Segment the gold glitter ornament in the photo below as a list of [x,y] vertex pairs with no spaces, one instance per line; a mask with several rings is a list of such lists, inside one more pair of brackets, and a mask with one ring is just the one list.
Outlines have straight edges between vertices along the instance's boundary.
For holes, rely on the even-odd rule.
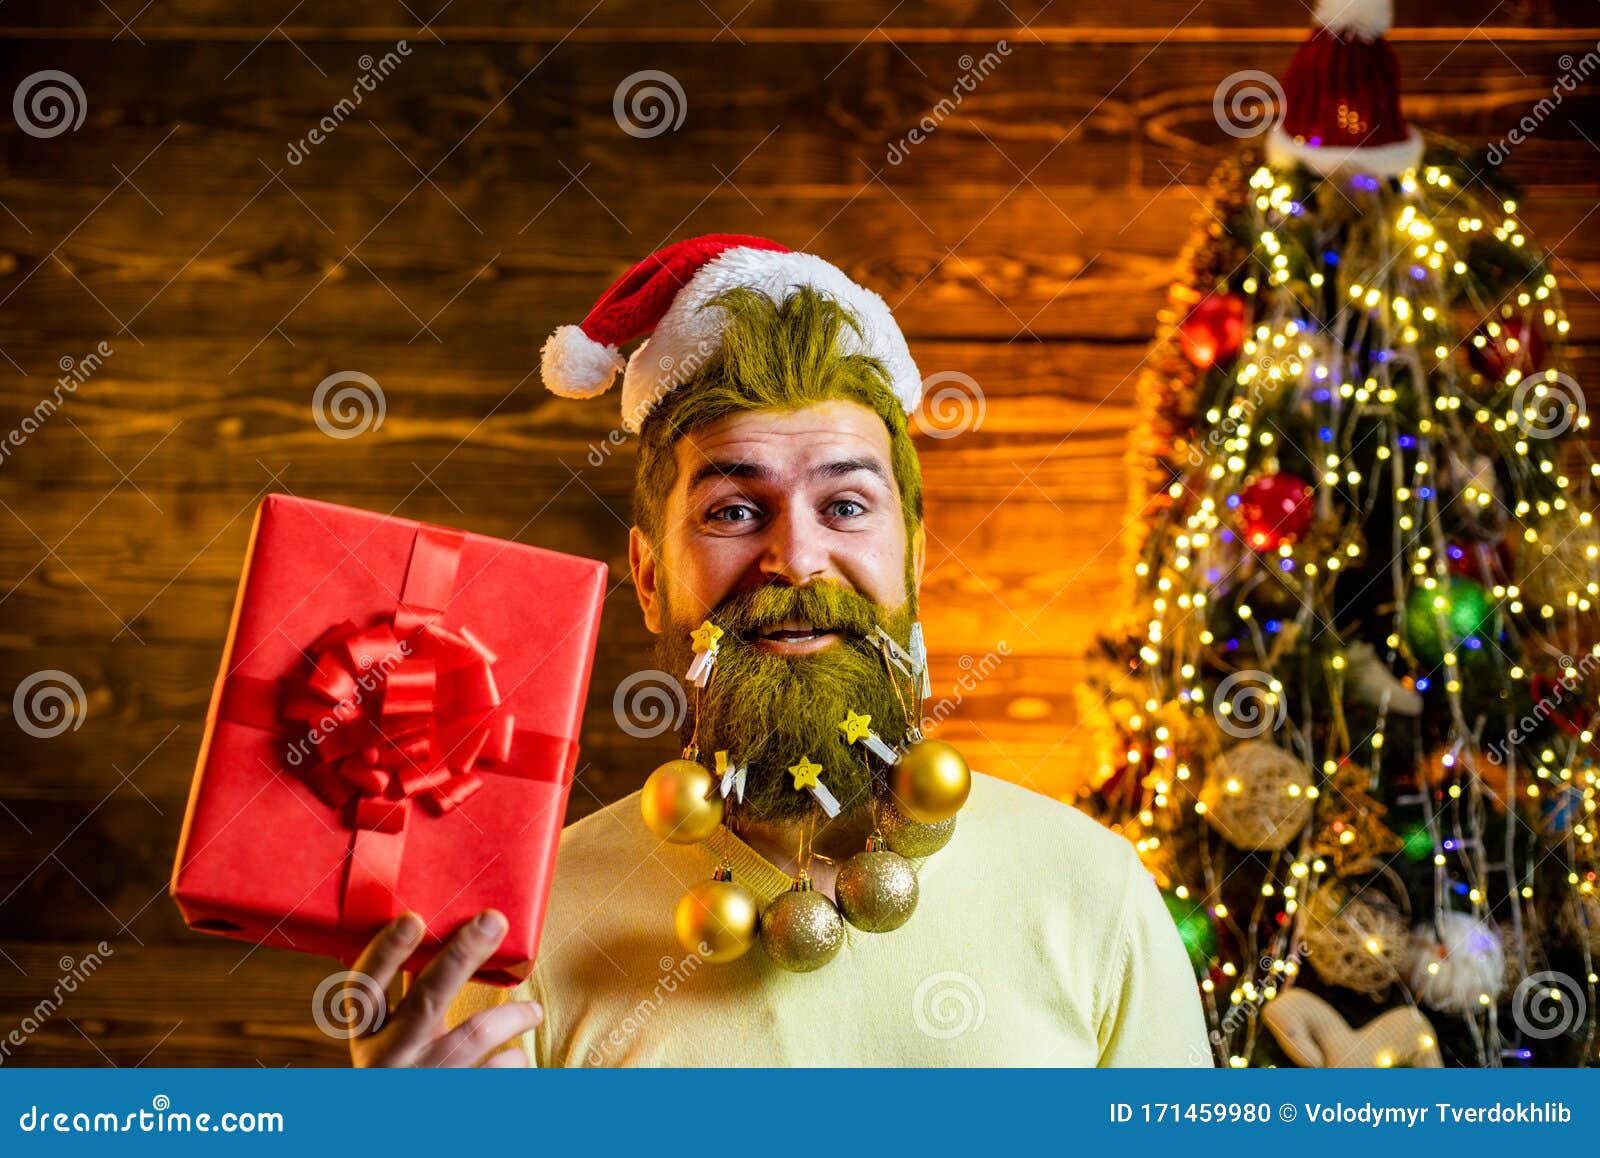
[[711,879],[697,882],[680,898],[675,913],[675,930],[680,944],[686,952],[694,954],[711,963],[726,963],[741,957],[754,943],[757,935],[758,913],[756,901],[750,890],[733,881],[731,868],[719,865]]
[[888,848],[903,857],[914,859],[925,858],[943,849],[953,837],[958,817],[954,816],[935,824],[925,824],[909,819],[891,804],[881,808],[879,818],[880,829]]
[[795,881],[790,891],[780,896],[767,907],[760,919],[760,942],[769,957],[779,966],[792,972],[810,972],[826,965],[836,956],[844,942],[844,924],[833,902],[825,895],[814,890],[808,876],[802,873]]
[[878,933],[892,931],[905,924],[915,910],[918,898],[918,883],[915,871],[906,858],[888,849],[883,838],[876,834],[868,839],[865,850],[854,855],[841,866],[836,876],[835,891],[838,907],[845,919],[864,931]]
[[891,770],[891,790],[895,805],[909,818],[924,824],[935,824],[953,817],[966,802],[971,786],[971,773],[966,761],[959,751],[950,744],[935,739],[919,739],[910,746]]
[[722,823],[724,806],[721,796],[713,792],[714,780],[711,772],[693,758],[693,749],[686,749],[683,757],[661,765],[651,774],[641,793],[641,810],[645,826],[659,838],[676,844],[696,844],[711,836]]

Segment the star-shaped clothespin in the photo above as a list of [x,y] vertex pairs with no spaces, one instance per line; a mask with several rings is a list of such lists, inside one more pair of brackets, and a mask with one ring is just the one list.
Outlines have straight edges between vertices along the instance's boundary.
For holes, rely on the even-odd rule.
[[720,793],[723,798],[727,798],[731,792],[735,793],[737,800],[742,803],[748,770],[746,765],[733,763],[726,750],[718,750],[715,754],[715,762],[716,772],[720,779]]
[[847,717],[838,726],[849,744],[861,743],[881,760],[890,765],[896,764],[899,759],[899,754],[882,741],[870,728],[872,716],[847,710]]
[[705,620],[690,636],[694,652],[686,677],[695,687],[705,688],[716,658],[723,629],[715,625],[709,620]]
[[928,655],[921,623],[918,621],[913,624],[910,632],[909,649],[912,665],[917,672],[920,683],[920,694],[923,699],[931,699],[931,680]]
[[814,763],[807,757],[803,757],[796,765],[790,766],[788,770],[793,778],[795,790],[805,789],[810,791],[829,818],[836,817],[840,810],[839,802],[819,778],[823,766]]

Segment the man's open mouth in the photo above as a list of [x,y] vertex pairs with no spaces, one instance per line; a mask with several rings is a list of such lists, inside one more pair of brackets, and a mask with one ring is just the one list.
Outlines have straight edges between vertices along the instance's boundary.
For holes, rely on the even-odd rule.
[[771,645],[777,648],[787,648],[830,641],[839,634],[838,628],[799,620],[786,620],[779,623],[756,629],[750,633],[750,639],[754,642]]

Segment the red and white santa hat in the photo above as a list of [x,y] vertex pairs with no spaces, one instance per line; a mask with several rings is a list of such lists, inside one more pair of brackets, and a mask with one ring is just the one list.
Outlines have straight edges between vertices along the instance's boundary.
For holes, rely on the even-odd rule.
[[[615,281],[580,324],[559,326],[541,350],[541,373],[547,389],[564,398],[591,398],[608,390],[618,370],[623,370],[622,426],[637,434],[650,410],[669,392],[694,377],[719,350],[726,318],[722,307],[706,308],[717,296],[733,288],[749,288],[782,303],[799,287],[815,288],[850,310],[862,333],[845,332],[846,353],[862,353],[877,358],[886,369],[894,393],[908,415],[921,401],[921,379],[903,336],[883,299],[822,258],[794,251],[762,237],[714,233],[674,243],[644,258]],[[652,335],[624,361],[618,346],[648,333]]]
[[1281,79],[1286,107],[1281,121],[1268,133],[1268,157],[1278,164],[1299,162],[1326,176],[1338,171],[1355,171],[1377,176],[1398,176],[1418,165],[1424,152],[1421,134],[1408,125],[1401,111],[1399,65],[1393,49],[1384,37],[1393,22],[1393,0],[1318,0],[1312,33],[1296,52]]

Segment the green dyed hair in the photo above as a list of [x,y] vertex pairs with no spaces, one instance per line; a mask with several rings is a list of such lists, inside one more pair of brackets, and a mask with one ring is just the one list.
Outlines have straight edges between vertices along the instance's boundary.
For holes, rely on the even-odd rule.
[[853,313],[832,298],[809,287],[801,287],[781,302],[746,287],[727,291],[702,308],[721,308],[728,314],[721,347],[695,378],[665,395],[647,417],[641,430],[633,505],[634,520],[658,551],[664,529],[666,502],[677,480],[676,442],[691,431],[743,411],[794,410],[825,401],[850,400],[868,407],[882,419],[889,433],[892,471],[899,490],[907,538],[908,557],[923,515],[920,466],[904,412],[891,387],[888,371],[879,360],[866,354],[845,352],[841,343],[848,330],[860,339],[862,327]]

